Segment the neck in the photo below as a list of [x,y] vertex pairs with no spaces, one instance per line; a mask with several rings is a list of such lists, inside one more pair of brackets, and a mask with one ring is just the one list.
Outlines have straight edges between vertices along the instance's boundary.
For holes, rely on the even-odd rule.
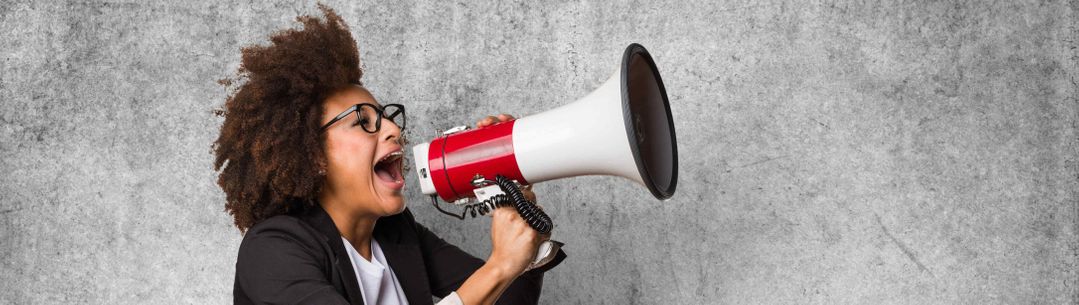
[[379,217],[375,215],[357,210],[354,205],[350,205],[334,196],[328,192],[324,192],[320,197],[319,203],[331,218],[341,236],[351,244],[363,258],[369,261],[371,260],[371,240],[374,227]]

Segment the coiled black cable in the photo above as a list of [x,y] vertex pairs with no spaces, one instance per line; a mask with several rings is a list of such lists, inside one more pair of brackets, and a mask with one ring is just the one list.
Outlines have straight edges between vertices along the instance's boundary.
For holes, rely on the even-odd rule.
[[[495,180],[496,184],[506,193],[519,214],[530,226],[542,234],[546,234],[550,233],[553,227],[553,223],[549,216],[534,203],[526,198],[520,190],[516,183],[501,175],[496,175]],[[500,197],[496,196],[494,199]]]
[[496,175],[494,182],[504,193],[492,197],[483,201],[465,206],[461,216],[442,210],[437,203],[437,199],[432,195],[432,204],[441,212],[459,219],[464,219],[466,214],[472,217],[485,215],[491,212],[495,208],[506,206],[513,206],[521,217],[534,229],[539,233],[544,234],[550,233],[553,228],[553,222],[549,216],[533,202],[527,199],[520,190],[515,182],[501,175]]

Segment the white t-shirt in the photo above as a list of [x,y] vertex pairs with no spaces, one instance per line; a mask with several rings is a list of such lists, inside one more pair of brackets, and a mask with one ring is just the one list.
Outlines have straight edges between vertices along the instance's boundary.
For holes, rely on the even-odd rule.
[[[356,277],[359,282],[364,303],[368,305],[407,305],[408,302],[397,278],[387,262],[383,253],[376,240],[371,239],[371,251],[372,261],[365,260],[352,245],[349,241],[341,237],[353,266]],[[437,305],[457,305],[461,304],[459,297],[453,292],[441,300]]]

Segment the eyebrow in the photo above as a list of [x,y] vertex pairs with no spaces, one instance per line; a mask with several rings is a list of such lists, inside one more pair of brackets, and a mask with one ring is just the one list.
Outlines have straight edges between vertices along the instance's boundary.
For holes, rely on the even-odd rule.
[[359,104],[365,104],[363,103],[372,104],[377,106],[380,108],[384,106],[380,103],[374,100],[360,100],[350,104],[350,107]]

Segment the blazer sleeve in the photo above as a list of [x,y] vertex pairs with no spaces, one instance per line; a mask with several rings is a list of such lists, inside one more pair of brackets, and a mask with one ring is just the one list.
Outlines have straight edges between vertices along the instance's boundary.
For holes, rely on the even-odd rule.
[[[412,214],[406,208],[407,218],[412,224],[418,236],[421,250],[423,255],[429,282],[433,294],[441,298],[457,290],[464,281],[483,265],[484,261],[471,255],[457,247],[448,243],[422,225],[416,223]],[[537,304],[542,286],[544,272],[560,263],[565,254],[560,251],[559,258],[551,262],[541,270],[531,270],[521,275],[511,283],[499,298],[496,304]]]
[[329,258],[325,254],[319,255],[319,246],[311,243],[318,240],[316,236],[310,236],[299,224],[291,225],[284,221],[278,221],[278,224],[267,224],[247,233],[240,247],[236,267],[236,280],[234,295],[234,303],[240,304],[350,304],[347,300],[336,291],[332,283],[326,280],[325,270],[319,266],[327,266]]

